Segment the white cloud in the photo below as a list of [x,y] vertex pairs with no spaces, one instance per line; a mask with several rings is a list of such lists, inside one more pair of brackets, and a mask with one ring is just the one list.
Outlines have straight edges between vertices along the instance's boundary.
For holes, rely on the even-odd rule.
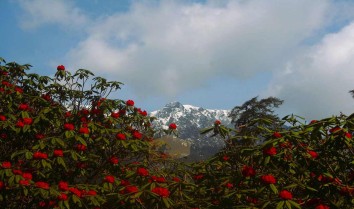
[[309,119],[327,117],[333,115],[337,115],[341,112],[348,114],[354,112],[354,101],[348,91],[354,89],[354,21],[338,32],[326,35],[319,44],[313,46],[295,59],[288,63],[288,68],[282,74],[281,70],[274,79],[267,94],[275,95],[285,100],[286,111],[294,111],[300,115],[305,116]]
[[281,1],[272,0],[268,1],[256,0],[248,1],[211,1],[204,4],[192,3],[187,3],[183,1],[162,1],[153,3],[146,1],[133,3],[129,11],[98,19],[88,31],[88,37],[73,48],[67,56],[74,67],[81,67],[109,74],[112,79],[122,81],[135,89],[139,95],[174,95],[205,84],[204,82],[217,75],[232,76],[239,79],[248,78],[262,71],[271,71],[279,67],[279,63],[285,63],[297,50],[302,42],[319,30],[326,20],[325,14],[328,8],[328,1],[317,0]]
[[61,26],[66,27],[74,28],[79,27],[81,28],[87,23],[88,19],[79,8],[75,7],[71,1],[65,0],[19,0],[19,4],[23,10],[23,15],[20,19],[21,21],[20,23],[22,28],[27,29],[33,29],[39,27],[43,25],[52,24],[57,24]]

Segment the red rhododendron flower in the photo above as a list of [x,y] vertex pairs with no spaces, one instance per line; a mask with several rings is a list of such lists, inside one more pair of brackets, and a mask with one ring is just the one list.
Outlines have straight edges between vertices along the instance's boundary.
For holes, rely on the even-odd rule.
[[216,120],[214,123],[214,125],[220,125],[221,123],[221,121],[220,120]]
[[134,131],[133,133],[133,137],[136,139],[141,139],[142,138],[142,134],[138,131]]
[[15,87],[14,90],[19,93],[22,94],[23,93],[23,89],[19,87]]
[[87,196],[96,196],[97,194],[98,193],[94,190],[90,190],[85,193]]
[[128,186],[126,187],[125,187],[124,191],[126,194],[133,193],[137,193],[139,191],[138,187],[134,186]]
[[174,130],[177,129],[177,125],[175,123],[171,123],[169,126],[169,130],[170,129]]
[[27,180],[32,180],[32,175],[33,174],[26,172],[22,174],[22,177]]
[[63,150],[54,150],[53,155],[56,157],[63,157]]
[[79,133],[84,134],[89,134],[90,131],[89,130],[87,127],[82,127],[79,129]]
[[71,117],[72,114],[71,111],[69,111],[65,113],[65,116],[66,118]]
[[352,135],[348,132],[346,132],[345,135],[345,137],[351,139],[352,137]]
[[24,111],[29,109],[29,105],[27,104],[20,104],[18,108],[20,110]]
[[245,166],[247,165],[243,166],[242,171],[242,175],[245,177],[252,177],[256,175],[256,173],[254,169],[252,168],[254,167],[249,166]]
[[64,124],[64,128],[65,130],[69,130],[70,131],[75,129],[74,125],[69,123],[65,123],[67,124]]
[[229,189],[233,188],[233,184],[228,182],[225,186],[226,187]]
[[49,184],[45,182],[40,181],[35,183],[36,187],[48,190],[50,188]]
[[137,168],[137,174],[141,176],[148,176],[149,174],[148,170],[144,168],[140,167],[141,168]]
[[173,177],[172,180],[176,182],[180,182],[180,178],[176,177]]
[[200,180],[204,178],[204,175],[202,174],[197,174],[199,175],[195,175],[193,178],[196,180]]
[[27,180],[19,180],[19,184],[23,186],[29,186],[30,184],[31,183]]
[[0,181],[0,189],[4,188],[5,185],[3,181]]
[[115,179],[115,177],[111,175],[109,175],[105,177],[104,181],[108,182],[109,183],[114,183]]
[[21,175],[22,173],[22,171],[17,169],[13,169],[12,171],[14,175]]
[[67,182],[64,181],[60,181],[58,184],[58,186],[59,190],[64,191],[68,191],[69,190],[69,186]]
[[311,119],[310,124],[313,124],[319,121],[316,120],[312,120]]
[[5,121],[6,119],[7,118],[3,115],[0,115],[0,121]]
[[20,120],[20,122],[19,120],[16,124],[16,126],[21,128],[25,126],[24,122]]
[[165,197],[169,197],[170,193],[168,189],[163,187],[156,187],[151,190],[151,191],[156,194],[159,195],[159,196],[164,198]]
[[76,147],[77,150],[80,151],[84,151],[88,148],[83,144],[77,144]]
[[48,157],[49,156],[45,153],[43,153],[38,151],[34,153],[33,154],[33,159],[47,159]]
[[51,96],[48,94],[44,94],[41,96],[44,100],[49,101],[51,100]]
[[33,119],[31,118],[24,118],[22,119],[24,124],[27,125],[31,125],[33,121]]
[[330,209],[330,207],[326,205],[322,204],[320,204],[316,206],[315,209]]
[[268,184],[275,184],[276,182],[276,178],[272,175],[264,175],[260,177],[262,178],[261,179],[263,183]]
[[291,200],[292,198],[292,193],[286,190],[283,190],[279,193],[279,197],[285,200]]
[[318,157],[318,153],[314,151],[310,150],[306,152],[314,159],[316,159]]
[[0,138],[5,139],[7,138],[7,134],[5,133],[1,133],[0,136]]
[[2,161],[1,167],[6,169],[11,168],[11,162],[7,161],[3,162]]
[[132,100],[127,100],[126,103],[127,106],[134,106],[134,101]]
[[277,153],[277,151],[275,147],[268,147],[270,148],[266,148],[263,150],[263,154],[270,156],[276,155]]
[[35,133],[35,138],[40,140],[41,139],[42,139],[46,136],[44,134],[38,133],[36,135]]
[[111,115],[112,118],[117,118],[115,119],[119,118],[120,114],[116,112],[112,112]]
[[130,182],[127,180],[121,180],[120,185],[125,186],[130,185]]
[[57,70],[60,71],[65,71],[65,66],[61,65],[59,65],[58,67],[57,65]]
[[278,132],[274,132],[273,135],[273,137],[277,138],[281,138],[283,136]]
[[151,181],[161,183],[165,183],[166,181],[167,180],[163,177],[151,176],[150,182]]
[[121,133],[117,133],[116,135],[116,139],[121,140],[126,140],[126,138],[125,134]]
[[231,158],[228,156],[224,155],[222,159],[225,161],[227,161]]
[[119,160],[117,157],[113,156],[109,159],[109,161],[110,163],[115,165],[118,164]]
[[81,191],[78,189],[74,187],[70,187],[69,190],[70,192],[74,194],[78,197],[81,198],[83,194],[82,191]]
[[58,200],[61,201],[65,201],[69,198],[68,197],[65,193],[61,193],[58,197]]

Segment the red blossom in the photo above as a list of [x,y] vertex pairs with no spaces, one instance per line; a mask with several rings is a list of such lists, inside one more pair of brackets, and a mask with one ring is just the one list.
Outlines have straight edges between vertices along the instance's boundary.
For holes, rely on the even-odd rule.
[[346,132],[345,135],[346,138],[351,139],[352,138],[352,134],[351,134],[348,132]]
[[306,152],[314,159],[316,159],[318,157],[318,153],[314,151],[310,150]]
[[64,125],[64,129],[67,130],[69,130],[70,131],[75,129],[74,125],[70,123],[65,123]]
[[225,161],[227,161],[231,158],[229,156],[225,155],[221,158]]
[[226,184],[225,183],[225,187],[227,187],[229,189],[233,188],[233,184],[229,182]]
[[138,131],[134,131],[133,134],[133,138],[137,139],[141,139],[142,138],[142,134]]
[[110,163],[114,165],[118,164],[119,160],[118,157],[112,156],[109,160]]
[[181,181],[180,178],[176,177],[174,177],[173,176],[172,181],[179,182]]
[[65,201],[69,198],[68,197],[65,193],[60,193],[62,194],[58,195],[58,200],[61,201]]
[[131,193],[137,193],[139,190],[137,186],[129,185],[131,186],[126,186],[124,190],[124,193],[128,194]]
[[315,209],[330,209],[330,207],[326,205],[322,204],[320,204],[316,206]]
[[43,153],[38,151],[34,153],[33,154],[33,159],[37,159],[35,160],[42,159],[47,159],[48,157],[49,156],[45,153]]
[[83,144],[78,144],[77,143],[76,148],[78,151],[83,151],[87,150],[87,147]]
[[111,115],[111,117],[116,119],[119,118],[120,114],[116,112],[112,112]]
[[87,127],[82,127],[79,129],[79,133],[84,134],[89,134],[90,131],[89,130]]
[[60,71],[65,71],[65,66],[61,65],[59,65],[58,67],[57,65],[57,70]]
[[13,174],[17,175],[21,175],[22,173],[22,171],[17,169],[14,169],[12,170]]
[[59,190],[64,191],[68,191],[69,190],[69,186],[67,182],[64,181],[60,181],[58,184],[58,186]]
[[272,175],[264,175],[260,177],[262,178],[261,179],[263,183],[268,184],[275,184],[276,182],[276,178]]
[[5,121],[6,119],[7,118],[3,115],[0,115],[0,121]]
[[168,189],[163,187],[156,187],[151,190],[151,191],[156,194],[160,196],[161,197],[166,198],[164,197],[169,197],[170,193]]
[[37,188],[46,189],[47,191],[50,187],[49,184],[45,182],[39,181],[40,182],[36,182],[35,184]]
[[169,129],[173,130],[177,129],[177,125],[175,123],[171,123],[169,126]]
[[27,180],[32,180],[32,175],[33,174],[26,172],[22,174],[22,177]]
[[242,171],[242,175],[245,177],[252,177],[256,175],[256,173],[254,169],[252,168],[254,167],[249,166],[245,166],[247,165],[243,166]]
[[22,119],[24,124],[27,125],[31,125],[33,121],[33,119],[31,118],[24,118]]
[[29,105],[27,104],[20,104],[18,107],[19,110],[24,111],[28,110],[29,109]]
[[196,180],[200,180],[204,178],[204,175],[202,174],[197,174],[196,176],[195,174],[193,178]]
[[2,181],[0,181],[0,189],[3,189],[5,187],[5,183]]
[[107,177],[106,175],[104,181],[110,183],[114,183],[115,179],[115,177],[111,175],[108,175]]
[[3,162],[2,161],[1,167],[6,169],[11,168],[11,162],[7,161]]
[[292,197],[292,193],[286,190],[283,190],[279,193],[279,197],[285,200],[290,200],[294,197]]
[[140,167],[138,168],[137,169],[137,174],[141,176],[148,176],[149,175],[149,171],[147,169]]
[[272,146],[273,147],[266,148],[263,150],[263,154],[265,155],[272,156],[277,154],[277,152],[276,148]]
[[23,186],[29,186],[30,184],[31,183],[27,180],[22,180],[24,179],[20,180],[19,179],[19,184]]
[[23,89],[19,87],[18,88],[17,86],[13,89],[20,94],[24,93],[23,92]]
[[132,100],[127,100],[126,103],[127,106],[134,106],[134,101]]
[[20,120],[16,123],[16,127],[20,127],[21,128],[25,126],[24,122],[21,120]]
[[116,139],[121,140],[126,140],[126,138],[125,134],[121,133],[117,133],[116,135]]
[[53,155],[56,157],[63,157],[63,150],[59,150],[61,149],[57,150],[54,150]]
[[69,190],[70,192],[74,194],[78,197],[81,198],[83,194],[82,191],[81,191],[78,189],[74,187],[70,187]]
[[220,125],[221,123],[221,121],[219,120],[215,120],[214,125]]
[[41,139],[42,139],[46,136],[44,134],[38,133],[36,135],[35,133],[35,138],[40,140]]
[[273,137],[277,138],[281,138],[283,136],[278,132],[274,132],[273,135]]

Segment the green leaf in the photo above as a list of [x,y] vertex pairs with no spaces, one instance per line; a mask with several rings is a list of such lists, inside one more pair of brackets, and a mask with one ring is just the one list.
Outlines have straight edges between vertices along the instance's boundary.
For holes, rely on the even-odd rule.
[[168,198],[162,198],[163,201],[165,206],[167,207],[165,208],[170,208],[170,204],[168,200],[166,199]]
[[269,185],[274,194],[278,194],[278,191],[274,184],[271,184]]
[[282,201],[278,203],[276,207],[276,209],[280,209],[283,208],[284,202],[285,201]]
[[291,200],[288,200],[289,203],[293,206],[299,209],[301,209],[301,206],[297,203]]

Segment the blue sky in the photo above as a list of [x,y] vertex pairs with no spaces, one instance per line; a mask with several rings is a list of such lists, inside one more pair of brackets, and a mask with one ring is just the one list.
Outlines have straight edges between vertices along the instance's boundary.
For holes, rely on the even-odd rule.
[[168,102],[175,101],[212,109],[230,109],[255,96],[263,97],[274,96],[286,101],[278,111],[281,116],[293,113],[311,119],[337,115],[341,112],[348,114],[354,112],[354,100],[347,91],[354,89],[354,5],[353,1],[337,0],[287,0],[283,1],[271,0],[221,0],[199,1],[188,0],[120,1],[110,0],[100,1],[44,0],[3,0],[0,7],[1,35],[0,56],[6,60],[33,64],[32,72],[44,75],[54,75],[57,65],[63,64],[71,71],[81,68],[89,69],[98,76],[103,76],[111,80],[121,81],[125,84],[120,91],[112,95],[113,98],[125,99],[133,99],[139,107],[151,111],[162,108]]

